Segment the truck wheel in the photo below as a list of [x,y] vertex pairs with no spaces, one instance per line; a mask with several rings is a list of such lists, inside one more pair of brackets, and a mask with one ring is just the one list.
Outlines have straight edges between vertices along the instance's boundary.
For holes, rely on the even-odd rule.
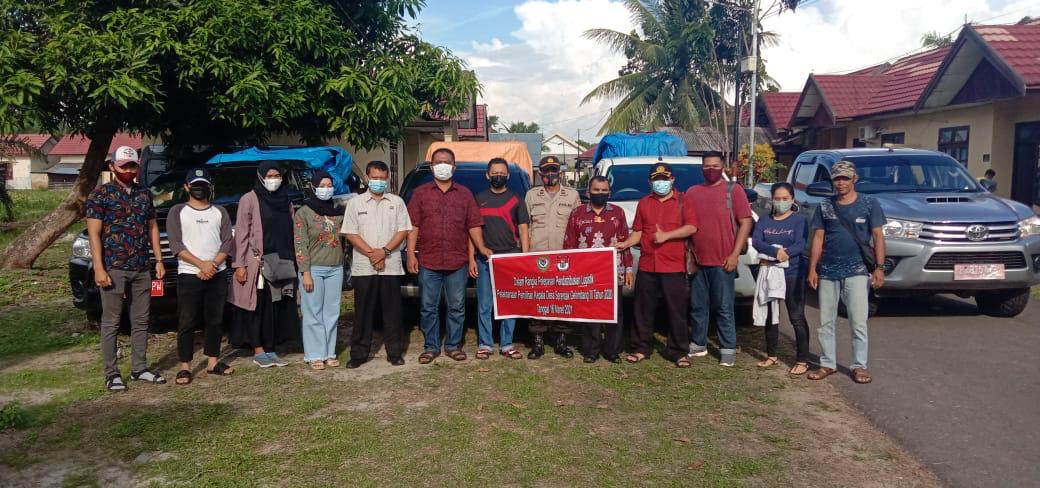
[[1003,290],[981,293],[975,296],[976,303],[983,314],[995,317],[1014,317],[1022,313],[1028,304],[1030,297],[1030,291],[1027,287],[1022,289]]

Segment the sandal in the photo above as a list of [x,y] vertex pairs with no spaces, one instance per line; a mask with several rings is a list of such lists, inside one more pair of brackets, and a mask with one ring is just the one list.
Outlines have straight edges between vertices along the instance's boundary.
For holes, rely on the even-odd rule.
[[115,374],[106,378],[106,387],[108,391],[113,392],[122,392],[128,390],[120,375],[119,374]]
[[501,355],[510,359],[518,360],[523,358],[523,354],[516,349],[510,349],[505,351],[501,351]]
[[314,360],[316,361],[311,361],[310,364],[313,370],[319,371],[324,370],[326,369],[326,365],[324,361],[322,360]]
[[[489,359],[493,353],[491,350],[485,349],[479,349],[475,355],[476,359],[483,360]],[[449,357],[451,357],[451,353],[448,353]]]
[[456,361],[463,361],[467,359],[467,355],[463,351],[459,349],[454,350],[446,351],[445,355]]
[[430,351],[426,351],[421,354],[418,359],[419,363],[424,365],[432,362],[439,354]]
[[810,380],[821,380],[835,373],[837,370],[833,368],[821,367],[808,373],[807,378]]
[[691,364],[688,358],[684,355],[677,360],[675,362],[675,366],[678,368],[690,368]]
[[340,362],[336,359],[335,358],[331,358],[324,361],[327,367],[333,368],[338,367],[340,366]]
[[859,384],[866,384],[871,382],[872,378],[868,371],[864,368],[855,368],[852,372],[852,377],[855,382]]
[[180,370],[177,374],[175,379],[175,383],[179,385],[187,385],[192,382],[193,378],[191,371],[187,370]]
[[789,375],[803,375],[808,371],[808,367],[807,363],[801,362],[797,362],[789,371]]
[[229,376],[234,373],[234,369],[227,364],[223,362],[218,362],[212,370],[207,369],[206,372],[208,375],[225,376]]
[[778,363],[778,357],[767,357],[766,359],[757,363],[758,368],[767,368],[772,366]]
[[644,360],[647,356],[642,353],[634,353],[636,354],[631,354],[627,356],[626,360],[630,363],[638,363]]
[[144,370],[139,372],[131,372],[131,380],[140,381],[155,384],[166,384],[166,380],[161,375],[152,372],[148,370]]

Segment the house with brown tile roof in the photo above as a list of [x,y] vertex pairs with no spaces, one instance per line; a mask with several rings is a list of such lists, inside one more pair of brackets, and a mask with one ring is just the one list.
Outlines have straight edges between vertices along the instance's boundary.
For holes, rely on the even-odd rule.
[[0,143],[0,178],[3,178],[5,186],[10,189],[32,189],[32,171],[37,167],[47,166],[48,162],[47,155],[59,140],[50,134],[26,133],[6,135]]

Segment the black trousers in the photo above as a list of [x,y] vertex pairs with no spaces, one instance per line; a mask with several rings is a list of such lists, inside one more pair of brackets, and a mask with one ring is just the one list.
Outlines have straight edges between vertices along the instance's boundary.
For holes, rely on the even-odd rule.
[[403,353],[403,307],[400,286],[401,277],[397,275],[374,275],[370,276],[354,276],[352,280],[354,288],[355,312],[354,324],[350,340],[350,354],[351,360],[365,361],[369,358],[377,312],[382,315],[383,323],[382,336],[386,349],[388,359],[400,358]]
[[591,323],[581,325],[582,331],[582,354],[587,357],[598,358],[600,354],[609,359],[618,356],[621,351],[623,314],[622,303],[622,295],[623,291],[620,286],[617,290],[617,315],[618,321],[614,323]]
[[[805,301],[805,290],[806,280],[804,276],[786,277],[786,287],[785,304],[789,318],[795,333],[796,357],[796,362],[809,363],[809,331],[804,311]],[[772,317],[768,317],[765,328],[767,356],[776,357],[777,353],[779,337],[779,325],[773,324]]]
[[567,322],[557,321],[531,320],[531,321],[528,327],[529,332],[533,334],[544,334],[550,332],[557,334],[563,334],[570,333],[571,329],[571,325]]
[[228,271],[224,269],[208,280],[203,280],[196,275],[188,274],[179,274],[177,278],[178,322],[177,345],[178,355],[180,362],[191,362],[194,350],[194,334],[200,318],[204,323],[204,355],[211,357],[219,357],[224,310],[228,288]]
[[631,334],[632,353],[641,353],[649,357],[653,349],[655,314],[659,299],[663,299],[668,322],[666,350],[668,360],[674,361],[688,353],[689,329],[687,325],[687,310],[689,298],[687,277],[685,273],[659,273],[640,271],[636,276],[634,294],[634,323]]

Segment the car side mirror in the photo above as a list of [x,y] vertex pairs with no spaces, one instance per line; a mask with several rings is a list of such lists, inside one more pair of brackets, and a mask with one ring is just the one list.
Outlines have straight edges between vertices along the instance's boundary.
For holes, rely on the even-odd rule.
[[821,181],[808,185],[806,189],[806,193],[811,196],[822,197],[830,197],[834,196],[833,185],[828,179],[827,181]]
[[746,196],[749,203],[753,203],[759,198],[758,192],[752,189],[744,189]]

